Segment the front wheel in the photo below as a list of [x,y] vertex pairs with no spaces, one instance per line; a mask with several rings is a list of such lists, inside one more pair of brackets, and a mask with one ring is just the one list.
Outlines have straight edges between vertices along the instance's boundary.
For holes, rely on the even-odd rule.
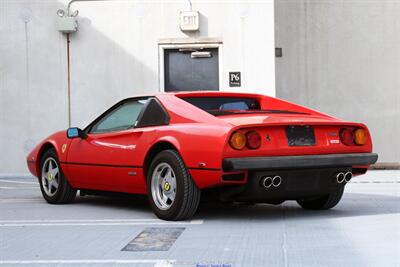
[[55,204],[59,204],[68,203],[73,201],[76,195],[76,189],[72,188],[63,173],[59,163],[56,151],[53,148],[45,152],[41,160],[40,166],[41,174],[39,178],[40,186],[41,191],[43,196],[48,203]]
[[175,150],[164,150],[155,157],[150,165],[147,177],[147,187],[150,203],[154,212],[160,219],[169,220],[183,220],[190,219],[195,213],[198,207],[200,200],[200,190],[192,179],[180,155]]
[[336,188],[335,188],[330,194],[323,196],[311,198],[298,199],[297,202],[301,207],[305,209],[316,210],[325,210],[330,209],[337,205],[340,201],[342,197],[344,190],[344,186],[340,186]]

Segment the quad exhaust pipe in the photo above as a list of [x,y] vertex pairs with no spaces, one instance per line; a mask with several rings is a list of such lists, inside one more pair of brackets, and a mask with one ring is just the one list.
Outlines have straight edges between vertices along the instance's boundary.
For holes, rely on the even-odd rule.
[[352,172],[346,172],[345,177],[345,181],[348,182],[352,179]]
[[336,179],[337,183],[342,184],[340,183],[346,182],[346,183],[350,181],[352,178],[352,172],[349,171],[345,173],[344,172],[340,172],[336,174]]
[[273,185],[274,187],[278,187],[280,186],[282,182],[282,178],[279,176],[275,176],[273,179]]
[[[277,188],[278,187],[282,184],[282,177],[278,175],[274,176],[266,176],[261,179],[261,186],[266,189],[273,187]],[[352,172],[348,171],[349,172],[340,172],[336,174],[336,182],[339,184],[345,183],[349,182],[352,178],[353,175]]]
[[261,182],[261,185],[266,189],[270,188],[271,187],[278,187],[280,186],[282,182],[282,178],[279,176],[270,177],[268,176],[269,177],[264,177]]

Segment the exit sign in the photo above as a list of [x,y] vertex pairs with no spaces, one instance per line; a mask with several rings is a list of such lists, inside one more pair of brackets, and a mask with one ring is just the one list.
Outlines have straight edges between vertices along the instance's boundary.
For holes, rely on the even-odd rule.
[[197,11],[181,11],[180,14],[180,29],[183,31],[198,31],[199,29],[199,12]]

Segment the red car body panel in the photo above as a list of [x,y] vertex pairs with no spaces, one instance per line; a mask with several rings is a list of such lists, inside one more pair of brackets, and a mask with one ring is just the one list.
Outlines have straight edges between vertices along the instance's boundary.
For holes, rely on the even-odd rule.
[[[205,188],[237,183],[242,184],[247,183],[247,172],[244,172],[246,179],[239,181],[225,181],[221,179],[224,173],[222,163],[224,158],[308,155],[342,154],[351,153],[372,153],[372,144],[370,135],[366,126],[362,124],[346,122],[307,108],[274,98],[255,94],[228,93],[218,92],[185,92],[183,93],[159,94],[155,96],[169,114],[170,120],[168,125],[137,128],[116,132],[100,134],[89,134],[86,139],[68,139],[65,131],[58,132],[45,139],[29,154],[27,159],[30,172],[36,176],[40,176],[40,158],[42,153],[47,147],[52,146],[56,149],[63,172],[72,186],[76,188],[146,194],[146,161],[147,157],[154,146],[161,143],[167,143],[174,147],[180,154],[195,183],[201,188]],[[257,98],[262,109],[285,109],[307,114],[237,114],[216,117],[181,99],[187,97],[218,97],[223,96]],[[306,125],[313,126],[315,132],[316,146],[307,146],[289,147],[286,139],[285,127],[289,125]],[[229,144],[229,138],[234,131],[246,131],[250,129],[255,130],[262,136],[268,136],[269,140],[263,141],[261,147],[255,150],[245,149],[239,151],[232,148]],[[339,131],[342,127],[363,128],[368,132],[368,142],[364,145],[347,146],[340,142]],[[365,171],[369,166],[353,166]]]

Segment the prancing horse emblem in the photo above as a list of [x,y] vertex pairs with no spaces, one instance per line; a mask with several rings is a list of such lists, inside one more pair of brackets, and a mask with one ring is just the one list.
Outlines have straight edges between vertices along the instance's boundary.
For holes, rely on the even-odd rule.
[[67,147],[67,144],[63,144],[62,147],[62,153],[64,153]]

